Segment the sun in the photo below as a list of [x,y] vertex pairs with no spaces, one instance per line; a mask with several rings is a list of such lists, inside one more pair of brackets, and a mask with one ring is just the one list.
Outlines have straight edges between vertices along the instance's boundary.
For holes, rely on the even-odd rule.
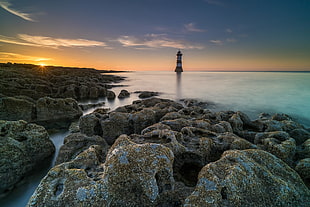
[[47,65],[44,63],[40,63],[39,66],[41,67],[45,67]]

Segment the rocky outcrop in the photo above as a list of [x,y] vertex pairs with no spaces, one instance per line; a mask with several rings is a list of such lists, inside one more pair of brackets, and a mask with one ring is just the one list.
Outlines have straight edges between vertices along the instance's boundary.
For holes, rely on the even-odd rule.
[[54,152],[55,148],[53,144],[49,138],[47,131],[41,126],[33,124],[30,124],[24,121],[4,121],[0,120],[0,177],[1,181],[0,188],[0,194],[7,192],[13,188],[29,171],[33,169],[42,161],[48,157]]
[[198,182],[193,192],[185,201],[185,206],[259,206],[263,207],[268,206],[307,206],[310,201],[310,192],[304,184],[297,173],[282,161],[274,156],[261,150],[252,150],[236,151],[235,150],[225,152],[220,160],[205,166],[200,172],[198,178]]
[[130,93],[126,90],[121,90],[121,91],[118,96],[118,98],[122,99],[125,98],[129,97],[130,95]]
[[78,118],[82,115],[82,111],[75,100],[70,98],[64,99],[54,99],[47,97],[43,97],[45,98],[40,98],[36,103],[36,121],[39,122],[53,121],[62,120],[73,120]]
[[22,98],[8,97],[3,97],[1,98],[0,99],[0,120],[8,120],[12,121],[17,120],[23,120],[28,121],[26,122],[32,121],[36,118],[35,115],[35,104],[32,102],[28,100]]
[[160,94],[158,92],[148,91],[137,91],[134,93],[139,93],[139,96],[137,97],[142,98],[149,98],[154,96],[158,96]]
[[114,92],[112,91],[107,91],[107,95],[106,95],[108,100],[112,100],[115,99],[116,96]]
[[[130,105],[120,107],[111,112],[99,111],[80,117],[79,127],[81,134],[72,134],[72,142],[66,141],[67,147],[64,154],[66,158],[53,168],[43,181],[30,201],[29,206],[41,205],[54,206],[70,205],[75,206],[211,206],[305,206],[309,200],[308,177],[308,162],[310,147],[307,130],[288,116],[281,114],[272,115],[263,114],[256,120],[252,120],[243,112],[226,111],[214,112],[204,107],[210,105],[192,101],[185,106],[167,99],[151,98],[135,101]],[[107,153],[107,145],[100,141],[104,139],[111,147]],[[82,153],[77,153],[92,145]]]

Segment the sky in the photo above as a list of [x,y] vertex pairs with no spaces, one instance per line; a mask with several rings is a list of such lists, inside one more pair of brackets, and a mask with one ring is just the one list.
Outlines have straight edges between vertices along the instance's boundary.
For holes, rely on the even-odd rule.
[[59,0],[53,1],[31,0],[0,0],[0,62],[9,62],[54,65],[77,67],[89,67],[98,69],[139,71],[144,70],[157,70],[174,71],[176,63],[176,54],[179,49],[183,52],[183,71],[202,70],[297,70],[310,71],[310,0],[87,0]]

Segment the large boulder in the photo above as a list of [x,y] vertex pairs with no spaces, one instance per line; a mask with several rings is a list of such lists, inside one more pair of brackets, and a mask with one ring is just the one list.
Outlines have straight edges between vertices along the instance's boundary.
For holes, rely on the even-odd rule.
[[271,206],[296,206],[300,207],[309,205],[310,199],[310,192],[301,179],[299,175],[281,160],[267,152],[260,150],[250,149],[241,151],[238,150],[226,151],[220,160],[207,165],[199,172],[198,182],[194,191],[185,201],[185,206],[256,206],[260,207]]
[[36,104],[36,121],[40,122],[53,121],[60,120],[64,120],[68,121],[76,119],[80,117],[83,113],[78,104],[76,100],[70,98],[62,99],[59,98],[55,99],[47,97],[44,97],[39,99]]
[[0,190],[0,194],[1,194],[13,188],[15,184],[19,182],[27,173],[38,165],[42,161],[51,155],[55,151],[55,147],[50,139],[48,134],[44,127],[37,125],[28,123],[24,121],[4,121],[0,120]]
[[8,97],[4,97],[0,98],[0,120],[9,120],[11,121],[24,120],[28,122],[33,120],[35,117],[34,108],[35,110],[35,105],[31,101],[24,99],[20,98]]
[[58,207],[65,206],[143,206],[159,206],[160,203],[165,206],[169,206],[169,197],[165,196],[174,189],[174,181],[172,167],[174,157],[172,152],[168,148],[158,144],[136,144],[130,141],[126,135],[122,135],[116,141],[109,151],[105,160],[104,158],[106,154],[99,145],[91,146],[86,150],[80,154],[72,161],[58,165],[51,169],[47,175],[42,181],[32,196],[28,203],[28,207],[41,206],[54,206]]

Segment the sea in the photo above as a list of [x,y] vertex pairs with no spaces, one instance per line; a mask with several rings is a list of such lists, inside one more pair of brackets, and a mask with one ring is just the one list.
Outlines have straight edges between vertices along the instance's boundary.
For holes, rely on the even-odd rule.
[[[260,113],[283,113],[287,114],[307,128],[310,128],[310,72],[187,72],[179,73],[163,71],[161,72],[153,71],[126,72],[111,74],[125,77],[125,80],[119,83],[115,83],[112,89],[117,96],[122,89],[128,90],[131,94],[129,98],[122,99],[108,100],[104,98],[93,100],[80,101],[81,104],[105,102],[105,107],[112,110],[120,106],[131,104],[135,100],[139,99],[137,91],[150,91],[159,92],[159,98],[165,98],[177,101],[184,99],[195,99],[200,101],[209,103],[210,109],[216,111],[226,110],[241,111],[245,113],[253,120],[257,119]],[[56,147],[56,152],[54,157],[38,168],[30,175],[9,194],[5,197],[0,199],[0,207],[8,207],[25,206],[41,180],[52,166],[65,137],[69,134],[68,130],[54,132],[49,135]],[[96,109],[94,108],[84,111],[84,115],[90,113]]]

